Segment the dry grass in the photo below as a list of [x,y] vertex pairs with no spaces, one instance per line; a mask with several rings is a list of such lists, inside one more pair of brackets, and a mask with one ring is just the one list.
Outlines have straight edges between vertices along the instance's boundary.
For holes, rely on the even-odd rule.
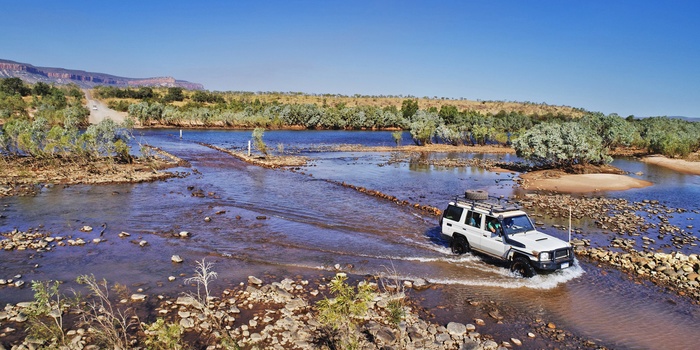
[[[505,101],[486,101],[462,99],[452,99],[441,97],[407,97],[385,96],[348,96],[331,94],[317,95],[298,93],[264,92],[228,92],[222,94],[227,101],[236,100],[253,101],[257,99],[262,102],[276,102],[286,104],[315,104],[319,106],[336,106],[342,104],[349,107],[362,106],[370,106],[382,108],[393,106],[400,110],[403,101],[407,99],[417,100],[420,109],[428,109],[432,107],[439,109],[443,106],[455,106],[459,110],[477,111],[483,114],[496,114],[501,111],[509,112],[513,111],[528,115],[563,114],[578,117],[583,115],[583,110],[569,106],[560,106],[541,103]],[[167,89],[163,88],[153,89],[161,96],[167,95]],[[185,96],[191,96],[195,91],[183,91]],[[181,106],[187,103],[189,99],[173,104]],[[129,100],[130,103],[138,103],[138,100]]]
[[521,102],[460,100],[439,98],[379,97],[363,97],[320,95],[297,95],[277,93],[244,94],[231,94],[227,96],[236,99],[243,99],[251,101],[257,99],[263,102],[270,102],[325,105],[332,106],[343,104],[349,107],[360,106],[372,106],[381,108],[393,106],[400,110],[403,101],[407,99],[417,99],[420,110],[434,107],[439,110],[442,106],[455,106],[459,110],[477,111],[485,114],[489,113],[496,114],[502,110],[508,112],[514,111],[529,115],[536,114],[543,115],[549,113],[571,115],[578,118],[583,115],[582,110],[567,106],[558,106],[541,103],[540,104]]

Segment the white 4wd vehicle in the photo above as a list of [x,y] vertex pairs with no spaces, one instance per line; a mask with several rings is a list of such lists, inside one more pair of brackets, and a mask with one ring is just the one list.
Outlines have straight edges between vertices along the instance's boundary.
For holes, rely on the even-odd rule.
[[487,193],[482,191],[467,190],[464,197],[458,196],[446,208],[440,221],[442,235],[450,237],[452,253],[462,254],[473,250],[510,263],[510,269],[526,277],[533,277],[537,271],[553,271],[570,267],[574,263],[573,251],[567,242],[536,230],[532,222],[525,212],[516,207],[501,205],[499,201],[489,199]]

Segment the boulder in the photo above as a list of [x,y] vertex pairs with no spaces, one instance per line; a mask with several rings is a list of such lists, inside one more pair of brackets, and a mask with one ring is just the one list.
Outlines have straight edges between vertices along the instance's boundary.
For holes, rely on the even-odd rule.
[[418,278],[413,281],[413,289],[421,291],[420,290],[428,289],[427,288],[429,287],[429,283],[424,279],[422,278]]
[[248,283],[250,284],[259,286],[262,285],[263,281],[258,278],[254,276],[248,276]]
[[456,337],[461,337],[465,335],[467,331],[466,327],[464,324],[456,322],[449,322],[446,328],[449,334]]

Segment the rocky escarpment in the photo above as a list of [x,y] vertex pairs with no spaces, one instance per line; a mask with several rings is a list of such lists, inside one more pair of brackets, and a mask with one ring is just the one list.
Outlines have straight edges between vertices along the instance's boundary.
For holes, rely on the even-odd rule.
[[0,78],[14,77],[18,77],[29,83],[43,82],[47,83],[64,84],[74,83],[83,88],[90,88],[101,85],[120,87],[136,87],[141,86],[164,87],[181,87],[187,89],[202,90],[204,85],[181,80],[177,80],[172,77],[157,77],[141,79],[139,78],[130,78],[115,76],[107,74],[60,68],[42,67],[37,67],[29,64],[0,59]]

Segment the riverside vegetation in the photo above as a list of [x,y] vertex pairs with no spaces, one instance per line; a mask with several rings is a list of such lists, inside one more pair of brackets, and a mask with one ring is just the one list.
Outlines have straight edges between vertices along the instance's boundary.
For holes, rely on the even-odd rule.
[[409,131],[414,142],[419,145],[434,143],[481,145],[494,143],[514,146],[520,155],[534,162],[556,167],[585,163],[602,163],[610,160],[608,154],[620,148],[631,147],[644,150],[650,154],[660,154],[671,157],[685,157],[700,149],[700,127],[698,123],[665,117],[657,117],[638,119],[633,116],[623,118],[614,113],[609,115],[567,107],[556,107],[545,104],[482,101],[476,104],[472,101],[431,98],[405,98],[378,96],[307,95],[298,93],[265,93],[185,91],[180,88],[161,89],[141,88],[137,90],[101,87],[95,89],[95,95],[104,99],[112,106],[128,112],[129,116],[143,126],[258,128],[276,129],[283,128],[325,129],[400,129]]
[[128,143],[132,138],[133,122],[118,124],[110,120],[105,120],[95,125],[88,125],[89,110],[83,106],[84,95],[76,86],[58,87],[40,83],[28,87],[18,78],[0,79],[0,162],[3,166],[0,170],[1,184],[0,195],[19,193],[33,193],[35,184],[46,183],[71,183],[138,182],[164,178],[173,175],[154,171],[175,165],[179,161],[161,151],[141,144],[141,158],[131,156]]

